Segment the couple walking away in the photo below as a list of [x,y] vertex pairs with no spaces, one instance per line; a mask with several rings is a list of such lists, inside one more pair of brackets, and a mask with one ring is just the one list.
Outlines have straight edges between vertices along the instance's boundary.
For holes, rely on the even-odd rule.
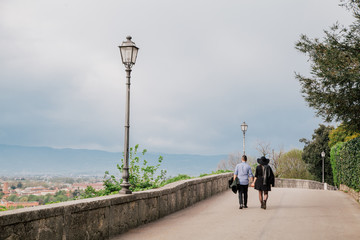
[[261,204],[261,208],[266,209],[266,203],[268,199],[268,192],[272,190],[270,185],[274,186],[274,175],[271,168],[268,164],[269,164],[269,160],[264,156],[256,160],[259,164],[256,169],[255,178],[252,172],[251,168],[247,162],[247,156],[243,154],[241,163],[237,164],[235,168],[233,181],[235,181],[237,185],[238,195],[239,199],[240,209],[247,208],[248,191],[249,181],[249,177],[252,181],[251,186],[252,187],[259,191],[259,200]]

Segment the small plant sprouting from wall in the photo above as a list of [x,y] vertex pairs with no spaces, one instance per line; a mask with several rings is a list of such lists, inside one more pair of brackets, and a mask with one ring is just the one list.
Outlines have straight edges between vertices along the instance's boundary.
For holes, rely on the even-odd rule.
[[[150,165],[148,161],[144,157],[147,151],[146,149],[142,150],[139,155],[139,145],[137,144],[134,148],[130,148],[129,153],[129,183],[131,184],[130,191],[138,191],[150,189],[160,187],[166,180],[166,170],[161,170],[158,172],[162,162],[163,162],[163,157],[160,155],[155,165]],[[105,190],[106,194],[110,194],[114,192],[118,192],[121,188],[120,184],[124,181],[121,178],[118,182],[114,175],[110,175],[108,171],[105,172],[104,181]],[[117,164],[117,168],[121,174],[123,169],[124,163],[124,157],[121,161],[121,165]]]

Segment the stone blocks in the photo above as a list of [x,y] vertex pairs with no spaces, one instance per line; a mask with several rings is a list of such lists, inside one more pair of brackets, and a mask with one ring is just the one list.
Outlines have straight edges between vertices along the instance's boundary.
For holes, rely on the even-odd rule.
[[[288,179],[276,178],[275,181],[275,187],[284,188],[302,188],[307,189],[330,190],[335,190],[335,187],[327,184],[324,184],[320,182],[310,180],[296,179]],[[326,189],[325,188],[326,185]]]
[[348,187],[348,186],[341,184],[340,185],[340,190],[345,192],[349,194],[351,196],[358,202],[360,202],[360,192]]
[[141,192],[136,192],[130,195],[113,195],[54,204],[43,206],[0,212],[0,239],[8,240],[29,239],[43,240],[54,239],[65,240],[74,239],[78,240],[87,239],[108,239],[112,236],[118,235],[138,226],[155,220],[192,205],[197,202],[228,189],[228,179],[232,177],[234,173],[224,173],[195,179],[185,180],[173,183],[159,189],[148,190]]

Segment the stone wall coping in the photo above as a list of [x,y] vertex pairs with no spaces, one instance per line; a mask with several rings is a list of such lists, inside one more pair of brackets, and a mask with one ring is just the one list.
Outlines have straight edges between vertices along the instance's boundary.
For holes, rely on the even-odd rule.
[[281,181],[282,180],[290,181],[305,182],[309,182],[318,183],[322,184],[322,183],[317,181],[311,180],[302,179],[288,178],[276,178],[276,179]]
[[[138,226],[151,222],[177,211],[181,210],[207,198],[225,191],[229,191],[228,180],[233,177],[233,172],[225,173],[178,181],[157,189],[152,189],[127,195],[123,194],[117,194],[40,206],[0,212],[0,239],[31,239],[46,240],[50,239],[59,240],[75,240],[89,239],[104,240],[123,233]],[[314,181],[298,179],[276,179],[276,187],[296,188],[321,189],[328,188],[327,184],[325,184]]]
[[198,178],[183,180],[168,184],[163,187],[134,193],[126,195],[122,194],[117,194],[98,197],[76,200],[33,207],[18,209],[0,212],[0,226],[15,224],[25,222],[64,215],[72,215],[70,214],[111,206],[144,199],[166,195],[177,190],[185,188],[194,185],[209,182],[210,179],[214,180],[222,178],[226,176],[230,178],[234,174],[231,172],[206,176]]
[[[160,188],[137,192],[129,195],[118,194],[70,201],[52,204],[6,211],[0,212],[0,226],[12,224],[45,218],[91,210],[91,209],[95,209],[139,200],[162,196],[181,189],[194,185],[207,182],[211,179],[215,180],[227,176],[231,179],[233,172],[205,176],[203,177],[177,181],[166,185]],[[311,182],[319,184],[319,182],[301,179],[276,179],[279,181]]]
[[275,187],[284,188],[303,188],[317,190],[323,189],[324,190],[336,190],[336,187],[333,186],[326,183],[322,183],[317,181],[312,180],[300,179],[280,178],[276,178],[275,181]]

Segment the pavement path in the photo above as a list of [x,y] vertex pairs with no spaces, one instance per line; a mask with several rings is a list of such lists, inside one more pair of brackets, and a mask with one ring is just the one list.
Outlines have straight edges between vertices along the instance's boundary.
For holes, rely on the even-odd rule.
[[249,196],[248,209],[239,209],[237,195],[229,191],[222,193],[200,202],[188,208],[165,217],[156,221],[139,227],[116,237],[112,240],[197,240],[203,239],[207,240],[218,239],[222,240],[235,239],[274,239],[279,240],[284,239],[288,240],[295,239],[360,239],[360,204],[341,191],[331,191],[300,189],[274,188],[270,191],[266,210],[261,209],[258,199],[258,192],[252,188],[249,188]]

